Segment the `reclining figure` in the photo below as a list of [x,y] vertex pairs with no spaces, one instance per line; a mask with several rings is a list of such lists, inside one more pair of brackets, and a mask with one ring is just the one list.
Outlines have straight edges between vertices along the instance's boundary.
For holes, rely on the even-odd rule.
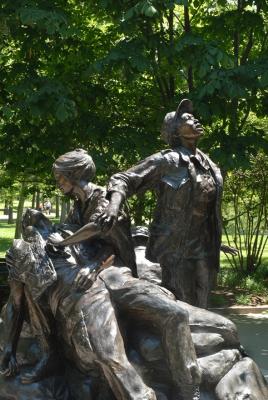
[[[68,356],[79,369],[87,374],[96,374],[96,370],[104,375],[116,399],[133,400],[156,399],[155,391],[147,385],[129,361],[126,355],[124,343],[117,319],[117,313],[123,313],[127,318],[139,320],[141,324],[149,324],[160,336],[171,378],[170,399],[191,400],[199,398],[200,373],[190,332],[187,313],[168,291],[150,282],[133,277],[131,270],[135,272],[135,260],[132,256],[130,233],[126,228],[130,226],[127,217],[124,213],[109,233],[101,233],[96,222],[97,215],[102,212],[107,203],[104,189],[90,183],[95,170],[91,157],[84,150],[76,150],[60,157],[54,164],[54,171],[58,184],[64,193],[75,197],[74,207],[65,224],[56,231],[43,215],[32,210],[28,210],[23,219],[24,240],[15,241],[7,256],[10,272],[11,294],[7,308],[6,318],[7,336],[2,369],[6,375],[15,374],[18,370],[15,354],[22,323],[27,311],[32,329],[41,342],[43,349],[43,356],[32,372],[22,377],[23,383],[29,383],[40,379],[49,372],[55,361],[55,338],[59,336]],[[131,251],[126,253],[126,245]]]

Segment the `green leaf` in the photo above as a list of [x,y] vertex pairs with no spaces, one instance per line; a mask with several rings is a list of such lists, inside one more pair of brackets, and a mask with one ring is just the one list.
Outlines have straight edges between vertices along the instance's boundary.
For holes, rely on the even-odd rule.
[[56,118],[61,122],[63,122],[72,117],[75,116],[76,113],[75,106],[74,102],[64,98],[60,98],[57,104],[56,111]]
[[260,81],[260,86],[264,88],[268,86],[268,71],[266,71],[261,77],[259,83]]
[[133,7],[131,8],[126,12],[124,16],[124,20],[126,21],[132,18],[135,14],[135,10]]
[[188,0],[175,0],[174,3],[175,4],[179,5],[183,5],[188,6]]
[[205,77],[209,70],[209,65],[206,63],[202,63],[199,70],[198,71],[199,77],[201,78]]
[[61,33],[62,29],[66,34],[67,21],[62,14],[54,11],[49,11],[36,8],[32,7],[23,7],[18,10],[18,14],[22,23],[22,24],[40,28],[46,30],[48,34],[54,34],[56,31]]
[[154,6],[150,5],[151,6],[146,7],[144,11],[144,15],[148,17],[153,17],[156,13],[157,15],[157,11]]
[[3,116],[7,118],[8,119],[12,117],[13,113],[12,109],[8,106],[3,106],[2,109]]

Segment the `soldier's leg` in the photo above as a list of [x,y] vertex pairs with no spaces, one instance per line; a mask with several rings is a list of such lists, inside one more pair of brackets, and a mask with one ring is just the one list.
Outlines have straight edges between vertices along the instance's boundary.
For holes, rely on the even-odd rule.
[[82,364],[85,370],[90,359],[100,367],[117,399],[121,400],[156,400],[155,394],[153,390],[145,385],[142,379],[130,363],[127,358],[122,337],[118,325],[114,309],[110,297],[109,293],[102,281],[98,281],[83,297],[76,307],[76,312],[80,311],[80,320],[73,330],[71,341],[75,347],[81,366]]
[[25,294],[27,306],[28,313],[31,329],[40,347],[42,353],[41,358],[38,362],[34,367],[32,371],[24,374],[21,378],[22,383],[29,384],[40,380],[54,373],[58,366],[58,358],[55,351],[55,343],[53,343],[53,322],[51,316],[48,314],[48,310],[44,310],[38,302],[33,300],[31,295],[25,287]]
[[148,282],[133,278],[129,283],[120,288],[111,290],[111,295],[116,304],[119,308],[127,313],[152,324],[159,331],[174,383],[179,386],[192,385],[198,385],[200,381],[200,371],[197,362],[196,355],[190,331],[187,311],[183,310],[177,302],[164,293],[162,288]]

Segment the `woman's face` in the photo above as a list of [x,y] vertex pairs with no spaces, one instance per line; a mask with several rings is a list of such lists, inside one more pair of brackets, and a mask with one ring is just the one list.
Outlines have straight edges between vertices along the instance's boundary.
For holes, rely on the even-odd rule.
[[177,130],[178,135],[186,139],[198,139],[203,133],[203,129],[201,125],[197,119],[191,114],[187,113],[185,113],[180,116],[179,120],[179,124]]
[[54,172],[54,174],[56,181],[58,187],[64,195],[71,195],[73,192],[74,188],[74,184],[67,178],[64,175],[57,172]]

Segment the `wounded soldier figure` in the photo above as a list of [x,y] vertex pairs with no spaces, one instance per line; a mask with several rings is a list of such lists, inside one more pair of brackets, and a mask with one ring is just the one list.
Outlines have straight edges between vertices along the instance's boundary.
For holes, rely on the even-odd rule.
[[187,312],[180,307],[173,295],[166,290],[150,282],[136,278],[135,254],[130,232],[130,225],[127,213],[123,209],[113,228],[106,233],[101,232],[96,220],[108,204],[105,189],[91,183],[95,173],[94,163],[86,151],[79,149],[60,156],[53,165],[53,169],[57,183],[64,194],[74,198],[74,206],[64,224],[54,227],[42,213],[32,210],[26,212],[23,222],[23,239],[16,240],[6,256],[9,267],[11,292],[6,312],[7,339],[1,368],[7,376],[17,374],[16,348],[23,321],[28,316],[33,332],[38,339],[43,350],[43,356],[30,374],[22,376],[22,382],[27,383],[36,381],[53,372],[53,366],[55,362],[55,338],[61,339],[56,342],[61,343],[66,355],[78,369],[89,375],[99,374],[104,376],[116,399],[131,400],[147,400],[156,399],[155,391],[145,383],[144,379],[129,362],[118,319],[118,315],[149,324],[159,334],[172,379],[171,400],[188,400],[199,399],[200,372],[190,331]]

